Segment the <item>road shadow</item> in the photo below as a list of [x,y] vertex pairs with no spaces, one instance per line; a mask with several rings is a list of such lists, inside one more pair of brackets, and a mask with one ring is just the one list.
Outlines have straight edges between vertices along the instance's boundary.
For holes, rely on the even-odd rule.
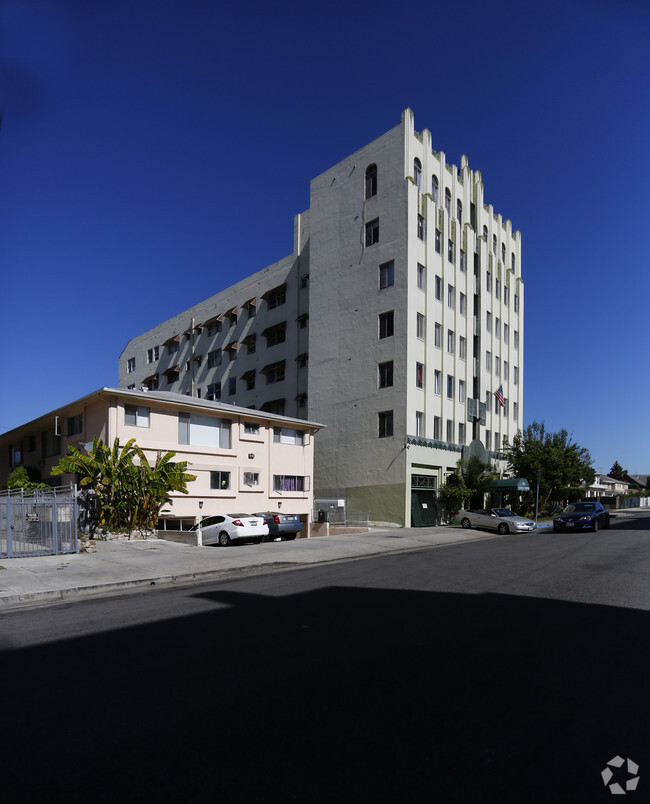
[[640,765],[639,797],[650,762],[649,614],[644,611],[493,594],[481,595],[333,587],[282,597],[241,593],[232,586],[198,595],[216,604],[214,611],[1,654],[4,746],[0,781],[6,801],[379,802],[572,802],[610,800],[599,773],[614,755],[628,756]]

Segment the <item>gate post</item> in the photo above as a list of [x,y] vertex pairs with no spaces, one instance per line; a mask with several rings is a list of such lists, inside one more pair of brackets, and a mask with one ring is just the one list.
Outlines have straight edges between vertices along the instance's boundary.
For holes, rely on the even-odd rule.
[[59,554],[58,529],[58,509],[56,492],[54,492],[52,499],[52,507],[51,511],[52,521],[53,554],[58,555]]

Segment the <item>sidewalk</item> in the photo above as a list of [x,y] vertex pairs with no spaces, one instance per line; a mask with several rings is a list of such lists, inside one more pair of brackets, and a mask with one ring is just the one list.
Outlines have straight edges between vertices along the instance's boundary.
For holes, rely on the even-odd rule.
[[170,585],[183,585],[286,568],[305,566],[457,543],[496,538],[493,532],[461,529],[458,525],[426,528],[405,528],[341,535],[330,535],[292,541],[219,547],[198,547],[157,539],[126,541],[98,541],[96,553],[4,559],[0,561],[0,612],[41,603],[69,601],[82,598]]

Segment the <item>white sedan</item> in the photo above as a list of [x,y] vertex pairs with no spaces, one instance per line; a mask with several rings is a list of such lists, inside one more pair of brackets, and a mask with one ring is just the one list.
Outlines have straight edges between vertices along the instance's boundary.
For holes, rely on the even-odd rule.
[[536,526],[533,520],[517,515],[508,508],[493,508],[489,510],[481,509],[459,510],[454,517],[454,521],[464,528],[482,528],[494,530],[500,534],[526,532],[531,532],[535,530]]
[[203,519],[200,524],[193,526],[192,530],[202,529],[202,543],[205,545],[218,544],[222,546],[226,546],[237,540],[253,541],[258,543],[269,534],[269,529],[263,517],[239,513],[238,514],[209,516]]

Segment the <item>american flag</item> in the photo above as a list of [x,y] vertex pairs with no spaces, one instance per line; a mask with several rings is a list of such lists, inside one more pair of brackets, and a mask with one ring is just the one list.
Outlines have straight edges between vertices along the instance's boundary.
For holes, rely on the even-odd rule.
[[503,390],[502,385],[493,393],[499,402],[499,404],[503,407],[505,407],[505,402],[503,394]]

